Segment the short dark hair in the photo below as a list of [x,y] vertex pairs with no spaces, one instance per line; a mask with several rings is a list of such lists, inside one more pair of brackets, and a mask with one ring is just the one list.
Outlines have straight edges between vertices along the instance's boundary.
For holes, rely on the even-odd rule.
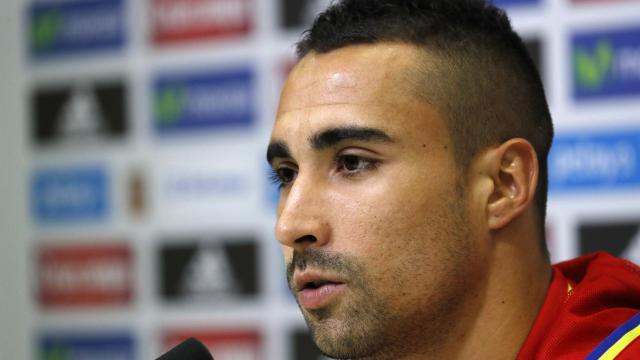
[[317,17],[296,46],[299,59],[311,52],[324,53],[350,45],[395,42],[411,44],[425,50],[429,60],[417,65],[418,80],[429,76],[431,81],[417,81],[418,94],[442,112],[453,142],[456,160],[466,168],[479,151],[516,137],[524,138],[532,144],[539,158],[539,182],[536,191],[535,205],[537,209],[542,249],[545,253],[544,230],[548,181],[547,170],[547,157],[553,137],[553,127],[540,76],[522,40],[513,29],[504,11],[482,0],[345,0],[334,3]]

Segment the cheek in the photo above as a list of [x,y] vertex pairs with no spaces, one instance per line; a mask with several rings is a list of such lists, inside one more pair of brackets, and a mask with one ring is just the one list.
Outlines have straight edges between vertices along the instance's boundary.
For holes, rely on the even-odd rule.
[[349,191],[337,192],[331,200],[331,220],[334,245],[338,250],[350,252],[366,261],[377,264],[384,269],[387,264],[396,264],[408,258],[424,256],[437,248],[437,239],[447,235],[447,230],[454,216],[451,212],[456,210],[453,205],[456,194],[454,171],[446,165],[444,157],[431,161],[421,160],[420,163],[430,163],[432,166],[417,166],[416,162],[395,165],[374,177],[363,186],[351,187]]
[[376,228],[388,221],[385,214],[386,210],[383,204],[378,202],[375,197],[363,195],[355,196],[353,194],[349,197],[345,197],[336,199],[335,206],[331,206],[331,219],[330,219],[332,239],[334,243],[332,247],[339,251],[366,253],[379,242],[376,236]]
[[356,250],[365,254],[373,254],[383,251],[389,247],[396,247],[398,242],[415,232],[421,232],[427,220],[439,216],[438,211],[442,211],[443,204],[436,199],[442,198],[443,184],[429,183],[430,179],[410,180],[416,178],[416,174],[405,174],[401,172],[395,172],[396,176],[392,177],[388,176],[376,179],[380,181],[368,182],[365,187],[351,188],[343,193],[337,193],[330,201],[330,217],[334,246],[342,250]]
[[[424,234],[424,219],[431,216],[425,210],[422,202],[414,196],[408,196],[404,193],[392,193],[388,191],[382,193],[370,193],[360,196],[357,201],[345,199],[332,209],[332,239],[334,243],[332,247],[335,251],[350,253],[369,265],[370,271],[380,270],[384,272],[386,267],[403,260],[406,251],[415,251],[410,247],[418,247],[416,234]],[[406,243],[410,237],[411,244]]]
[[441,263],[450,251],[449,247],[459,242],[459,238],[452,229],[460,225],[452,211],[457,211],[454,198],[455,194],[454,188],[440,184],[430,184],[422,186],[392,187],[383,192],[363,196],[360,201],[350,203],[336,213],[336,240],[342,250],[351,253],[362,261],[372,281],[378,284],[378,291],[393,293],[406,290],[406,283],[432,283],[437,280],[438,274],[443,272]]

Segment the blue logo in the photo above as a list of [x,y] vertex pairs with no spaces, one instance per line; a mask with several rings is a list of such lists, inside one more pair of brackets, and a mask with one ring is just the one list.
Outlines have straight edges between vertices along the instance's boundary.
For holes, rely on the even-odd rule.
[[574,35],[572,39],[573,85],[573,96],[579,100],[597,98],[603,98],[628,95],[640,95],[640,27],[628,29],[597,33],[589,33]]
[[549,157],[549,187],[551,192],[560,192],[576,190],[608,190],[618,188],[640,187],[640,130],[634,131],[614,133],[601,133],[566,135],[560,135],[555,138]]
[[47,360],[110,360],[114,359],[123,360],[133,360],[135,357],[135,351],[133,338],[129,335],[125,334],[90,335],[77,333],[79,334],[52,334],[41,336],[39,342],[40,359]]
[[29,11],[30,37],[30,47],[32,55],[36,58],[43,58],[56,55],[86,53],[101,50],[108,50],[122,48],[125,42],[125,25],[124,6],[122,0],[92,0],[80,1],[76,0],[64,2],[39,2],[32,5]]
[[167,133],[186,130],[200,130],[204,128],[213,128],[247,126],[254,122],[255,114],[254,74],[248,67],[224,72],[213,72],[183,75],[163,76],[157,79],[154,84],[153,95],[153,121],[156,131],[160,133]]
[[513,6],[526,5],[531,5],[540,3],[540,0],[493,0],[489,1],[492,3],[496,6],[501,8],[505,8]]
[[41,223],[49,223],[79,221],[96,221],[104,219],[107,215],[109,208],[109,187],[107,175],[104,169],[97,167],[77,167],[62,169],[46,169],[36,172],[32,178],[31,189],[31,204],[32,212],[36,220]]

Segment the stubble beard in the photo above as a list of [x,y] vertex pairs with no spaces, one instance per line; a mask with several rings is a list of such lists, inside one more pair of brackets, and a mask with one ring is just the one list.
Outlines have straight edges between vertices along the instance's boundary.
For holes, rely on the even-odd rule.
[[[463,237],[469,237],[466,228],[466,217],[459,201],[449,199],[448,206],[452,217],[448,222],[452,225],[445,228],[446,234],[433,234],[437,238],[454,240],[451,245],[445,247],[444,253],[436,255],[442,258],[444,269],[433,269],[444,274],[437,284],[409,284],[409,286],[425,286],[424,297],[421,303],[426,306],[414,306],[413,313],[401,313],[390,308],[383,299],[371,286],[372,282],[367,275],[364,267],[355,259],[348,256],[311,248],[298,253],[294,252],[293,260],[287,267],[289,286],[295,268],[304,269],[308,264],[316,268],[329,270],[346,276],[349,281],[348,286],[349,296],[341,298],[326,308],[311,310],[300,308],[316,345],[324,355],[334,359],[393,360],[418,352],[428,358],[434,357],[450,335],[467,291],[473,281],[465,270],[465,263],[473,256]],[[407,264],[405,271],[415,271]]]
[[382,341],[385,337],[384,330],[387,324],[392,323],[397,320],[392,319],[384,304],[366,290],[361,291],[355,290],[348,299],[343,299],[330,307],[316,311],[301,310],[315,343],[324,355],[337,359],[360,359],[369,358],[388,346]]
[[293,260],[287,267],[288,284],[292,290],[292,278],[294,269],[303,270],[307,266],[311,266],[316,269],[330,270],[334,273],[340,274],[349,280],[348,284],[349,298],[340,299],[330,306],[319,309],[307,310],[298,304],[308,326],[314,341],[324,355],[336,359],[347,359],[366,358],[369,354],[373,354],[382,345],[378,342],[383,336],[382,328],[393,319],[388,318],[386,307],[373,292],[366,277],[361,264],[351,257],[343,254],[335,254],[322,250],[309,248],[301,252],[294,252]]

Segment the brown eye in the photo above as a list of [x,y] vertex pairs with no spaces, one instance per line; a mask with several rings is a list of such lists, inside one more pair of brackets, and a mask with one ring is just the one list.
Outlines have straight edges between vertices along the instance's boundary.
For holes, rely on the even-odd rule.
[[290,183],[294,180],[296,175],[296,171],[294,169],[286,167],[283,167],[276,170],[277,175],[282,185],[286,185]]
[[348,156],[344,156],[342,161],[344,166],[345,170],[350,171],[354,171],[358,170],[361,166],[363,162],[361,158],[354,156],[346,155]]
[[363,157],[355,155],[339,155],[336,160],[338,169],[348,174],[353,175],[360,173],[364,171],[373,169],[378,165],[378,161]]
[[298,171],[290,167],[282,166],[282,167],[271,169],[269,177],[270,181],[274,184],[280,189],[289,185],[294,181]]

